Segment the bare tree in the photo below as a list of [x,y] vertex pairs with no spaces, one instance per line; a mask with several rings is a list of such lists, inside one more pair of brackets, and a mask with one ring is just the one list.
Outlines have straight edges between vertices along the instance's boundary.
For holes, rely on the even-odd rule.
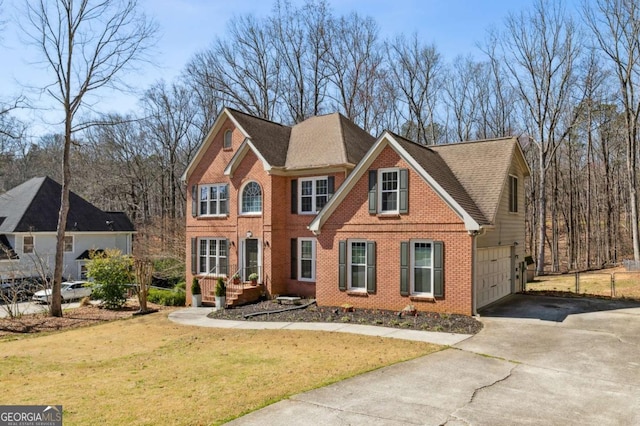
[[218,95],[221,100],[248,113],[267,119],[273,119],[277,105],[277,101],[280,96],[279,85],[280,61],[274,51],[272,41],[266,24],[251,15],[237,17],[231,20],[227,29],[227,38],[217,38],[210,48],[195,55],[187,67],[187,72],[196,80]]
[[381,76],[385,74],[383,57],[378,40],[378,27],[376,22],[371,18],[352,13],[351,15],[334,20],[325,35],[331,44],[327,57],[327,63],[333,87],[329,95],[335,103],[335,108],[339,109],[350,119],[366,130],[374,128],[374,105],[378,98],[376,94],[380,89]]
[[441,56],[434,45],[425,45],[421,44],[415,32],[409,39],[403,36],[398,36],[391,42],[387,42],[386,47],[387,58],[394,85],[398,87],[400,93],[398,106],[403,120],[404,136],[424,144],[437,139],[435,133],[436,126],[430,124],[435,122],[434,115],[437,101],[442,85],[442,61]]
[[331,17],[328,5],[325,0],[310,0],[300,9],[296,8],[288,1],[276,1],[274,9],[274,15],[269,19],[272,43],[281,59],[282,64],[280,76],[281,80],[280,87],[284,105],[292,122],[297,123],[307,118],[321,113],[328,82],[327,58],[330,42],[324,35],[330,25]]
[[542,0],[538,0],[531,11],[524,12],[518,15],[510,15],[506,21],[506,33],[500,42],[503,56],[502,60],[509,72],[512,83],[520,98],[525,125],[532,139],[537,155],[537,204],[538,222],[537,272],[540,276],[544,273],[547,220],[547,173],[552,164],[558,148],[567,135],[575,119],[566,117],[570,110],[575,83],[574,67],[580,51],[576,25],[565,13],[561,3]]
[[83,109],[91,106],[85,96],[107,86],[118,86],[120,74],[143,57],[145,52],[152,45],[156,26],[139,12],[136,0],[104,0],[100,1],[80,0],[26,1],[26,19],[25,31],[40,51],[52,77],[50,84],[44,90],[62,109],[64,116],[64,145],[62,161],[62,184],[61,204],[57,228],[57,238],[51,311],[51,316],[62,316],[60,287],[62,277],[64,241],[69,204],[69,186],[71,178],[70,161],[70,149],[73,142],[73,134],[92,125],[92,122],[77,122],[76,118]]
[[618,96],[623,108],[626,134],[626,182],[629,194],[630,217],[634,260],[640,263],[640,237],[638,223],[637,175],[638,133],[640,114],[640,98],[637,93],[640,82],[640,8],[640,2],[636,0],[621,1],[617,0],[599,0],[593,5],[585,3],[584,12],[585,19],[596,39],[598,47],[611,64],[618,81]]
[[454,140],[463,141],[472,139],[475,127],[478,121],[477,110],[480,105],[479,97],[482,86],[477,79],[478,76],[484,76],[483,69],[483,64],[476,62],[470,57],[466,57],[458,56],[454,61],[445,81],[445,103],[453,116],[454,132]]

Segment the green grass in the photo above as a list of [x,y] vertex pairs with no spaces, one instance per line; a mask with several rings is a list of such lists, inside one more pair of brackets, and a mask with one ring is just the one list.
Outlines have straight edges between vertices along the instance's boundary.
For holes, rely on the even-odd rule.
[[169,322],[164,312],[141,317],[73,330],[0,342],[0,381],[3,391],[0,395],[0,404],[63,404],[64,424],[153,425],[161,424],[184,425],[219,424],[294,394],[319,387],[359,374],[437,351],[443,347],[424,343],[338,333],[270,330],[225,330],[182,326]]

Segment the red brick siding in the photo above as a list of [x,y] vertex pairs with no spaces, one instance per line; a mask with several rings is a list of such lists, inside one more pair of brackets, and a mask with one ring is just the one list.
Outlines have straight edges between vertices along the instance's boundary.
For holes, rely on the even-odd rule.
[[[374,308],[399,310],[412,303],[419,310],[467,314],[472,314],[472,265],[471,261],[472,241],[465,229],[463,221],[453,211],[392,149],[387,147],[374,162],[371,169],[394,167],[409,168],[409,214],[389,216],[373,215],[368,213],[368,176],[365,172],[350,193],[324,225],[318,238],[317,262],[318,270],[316,297],[320,306],[337,306],[347,303],[360,308]],[[445,296],[432,302],[410,300],[408,296],[400,296],[400,242],[418,238],[444,241],[444,266]],[[377,293],[364,296],[354,296],[338,289],[338,241],[356,238],[376,241],[377,260],[376,265]]]
[[[246,232],[251,231],[254,238],[259,238],[262,252],[262,277],[268,294],[296,294],[309,297],[315,296],[316,284],[290,279],[291,262],[290,238],[314,237],[307,228],[314,215],[299,215],[291,213],[291,180],[297,177],[289,177],[270,175],[264,171],[263,165],[253,152],[249,152],[235,171],[232,179],[224,175],[224,170],[234,154],[244,140],[244,136],[236,129],[232,135],[232,149],[222,149],[224,134],[227,129],[234,129],[233,124],[230,120],[226,120],[217,134],[213,136],[213,141],[189,178],[187,185],[187,202],[188,212],[186,223],[187,282],[191,284],[191,237],[213,237],[229,239],[232,244],[229,248],[229,267],[239,264],[240,240],[246,237]],[[229,216],[222,218],[191,217],[191,186],[197,184],[229,183]],[[238,215],[240,192],[245,182],[256,181],[261,185],[263,197],[263,214],[258,216],[248,216]],[[345,178],[345,172],[334,173],[336,190]]]

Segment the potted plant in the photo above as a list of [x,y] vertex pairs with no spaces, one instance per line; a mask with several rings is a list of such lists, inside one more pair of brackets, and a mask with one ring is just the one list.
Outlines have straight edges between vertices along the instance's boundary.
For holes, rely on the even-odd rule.
[[201,289],[198,278],[197,277],[193,277],[191,289],[192,299],[192,307],[201,307],[202,305],[202,300]]
[[251,273],[248,278],[250,278],[249,279],[253,285],[257,285],[257,281],[259,276],[258,275],[257,273]]
[[218,277],[215,289],[215,296],[216,310],[220,310],[225,308],[226,300],[226,285],[222,277]]
[[237,273],[235,273],[232,277],[232,279],[233,283],[237,285],[238,284],[240,283],[240,275]]

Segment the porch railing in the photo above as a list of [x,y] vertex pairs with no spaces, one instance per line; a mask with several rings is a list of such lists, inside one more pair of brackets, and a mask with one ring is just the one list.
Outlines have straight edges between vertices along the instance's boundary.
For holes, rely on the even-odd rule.
[[[262,283],[264,279],[261,268],[259,267],[237,267],[237,265],[229,265],[229,271],[236,271],[230,274],[217,275],[213,269],[206,275],[199,278],[203,296],[203,300],[211,302],[214,301],[215,290],[218,277],[222,276],[225,281],[226,287],[226,294],[227,300],[235,294],[241,293],[245,285],[250,281],[249,276],[253,273],[257,273],[259,277],[258,283]],[[237,281],[234,277],[238,277]]]

